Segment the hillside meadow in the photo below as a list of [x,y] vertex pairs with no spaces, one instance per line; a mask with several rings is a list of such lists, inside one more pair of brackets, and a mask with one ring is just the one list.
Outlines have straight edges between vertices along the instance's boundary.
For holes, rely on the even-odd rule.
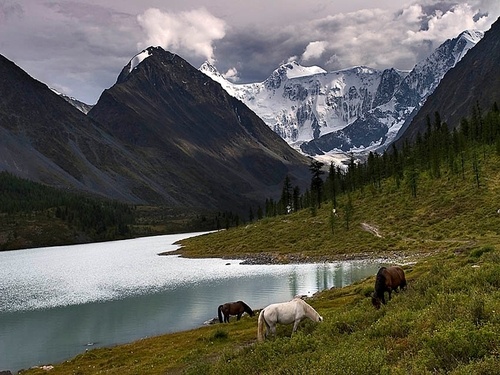
[[[55,364],[48,374],[310,374],[500,374],[500,214],[500,158],[492,149],[486,151],[475,174],[468,165],[463,174],[443,172],[439,179],[420,173],[415,197],[406,185],[389,178],[379,186],[371,185],[339,198],[336,215],[332,214],[332,203],[325,201],[315,212],[307,209],[288,215],[265,219],[232,229],[183,240],[180,252],[183,256],[243,258],[272,262],[296,262],[381,257],[403,264],[409,284],[407,290],[393,295],[393,299],[379,310],[374,310],[369,298],[374,286],[374,275],[347,287],[320,292],[307,301],[324,317],[324,323],[302,322],[297,333],[291,336],[291,326],[279,326],[277,336],[262,343],[256,341],[257,317],[244,316],[239,322],[206,326],[193,330],[144,339],[130,344],[91,350],[61,364]],[[44,369],[29,369],[22,374],[47,374]],[[347,215],[347,200],[351,206]]]

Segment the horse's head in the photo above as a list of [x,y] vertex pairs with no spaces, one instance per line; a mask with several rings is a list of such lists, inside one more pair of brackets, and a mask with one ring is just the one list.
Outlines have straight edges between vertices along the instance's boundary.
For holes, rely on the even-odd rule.
[[318,315],[318,322],[323,322],[323,320],[324,320],[322,316]]
[[373,293],[371,298],[372,304],[376,309],[380,309],[381,303],[381,302],[380,298],[377,297],[375,293]]

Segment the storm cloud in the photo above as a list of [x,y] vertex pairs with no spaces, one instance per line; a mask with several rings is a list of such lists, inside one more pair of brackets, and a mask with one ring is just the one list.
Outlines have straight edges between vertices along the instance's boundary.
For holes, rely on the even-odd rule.
[[447,39],[452,38],[467,29],[487,30],[500,14],[500,3],[496,0],[444,1],[415,1],[404,4],[379,0],[354,0],[347,2],[326,2],[322,0],[300,1],[290,0],[239,2],[228,0],[188,0],[167,2],[159,0],[88,0],[74,1],[0,0],[0,54],[13,61],[35,78],[64,93],[91,104],[95,103],[103,90],[113,85],[120,71],[134,55],[150,45],[158,45],[180,55],[197,68],[208,59],[226,76],[236,82],[252,82],[265,80],[281,63],[294,60],[304,65],[317,65],[327,70],[336,70],[358,65],[382,69],[390,67],[410,69]]

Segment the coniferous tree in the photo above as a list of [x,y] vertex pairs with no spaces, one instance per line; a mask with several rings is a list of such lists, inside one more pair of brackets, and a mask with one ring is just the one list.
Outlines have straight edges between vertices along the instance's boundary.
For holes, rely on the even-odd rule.
[[257,220],[261,220],[263,218],[263,214],[261,206],[259,204],[257,211]]
[[317,206],[317,209],[321,207],[322,196],[323,190],[323,181],[321,177],[324,173],[322,169],[324,163],[320,162],[316,160],[313,160],[310,165],[309,168],[312,174],[311,183],[311,195],[312,199],[311,206]]
[[352,154],[351,154],[346,175],[346,181],[348,188],[348,192],[352,192],[356,189],[357,185],[356,182],[357,170],[357,166],[354,158]]
[[480,165],[478,157],[476,152],[473,152],[472,159],[472,166],[474,174],[474,178],[476,183],[477,188],[481,187],[480,186]]
[[295,186],[295,187],[293,190],[293,206],[295,211],[297,211],[303,208],[301,204],[301,199],[300,190],[299,186]]
[[347,195],[347,202],[345,203],[344,210],[344,217],[346,228],[346,230],[349,230],[350,226],[350,222],[353,214],[353,207],[351,195],[349,192]]
[[406,177],[407,183],[413,197],[416,198],[417,194],[417,189],[418,173],[414,160],[410,156],[408,164],[408,168],[406,172]]
[[289,176],[287,174],[286,176],[283,185],[281,197],[280,202],[280,214],[288,214],[295,210],[295,209],[292,205],[292,187]]
[[328,185],[329,197],[331,200],[333,205],[333,209],[337,207],[337,181],[338,177],[337,174],[336,169],[333,162],[330,163],[328,178]]
[[401,158],[398,150],[394,143],[392,145],[392,150],[391,173],[396,183],[397,188],[401,187],[400,186],[400,182],[402,178],[403,171]]
[[337,210],[332,201],[332,208],[330,212],[330,226],[332,234],[334,234],[334,229],[337,216]]

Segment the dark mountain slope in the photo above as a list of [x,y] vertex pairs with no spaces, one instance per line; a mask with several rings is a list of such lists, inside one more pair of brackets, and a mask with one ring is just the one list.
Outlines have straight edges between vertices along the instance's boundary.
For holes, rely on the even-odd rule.
[[309,178],[308,160],[293,150],[260,119],[241,102],[227,94],[222,87],[178,56],[158,48],[150,48],[142,54],[150,54],[139,65],[131,66],[132,62],[123,69],[115,85],[104,92],[98,102],[89,113],[90,117],[97,121],[110,133],[126,145],[128,149],[148,162],[148,172],[168,191],[173,201],[181,205],[196,206],[201,205],[215,209],[228,209],[236,207],[247,210],[250,201],[262,203],[264,198],[278,194],[287,173],[295,183],[305,187]]
[[456,128],[459,124],[461,118],[470,117],[472,107],[477,104],[485,111],[490,109],[493,103],[500,100],[500,19],[498,19],[484,35],[474,48],[470,50],[455,67],[448,71],[436,89],[428,98],[425,103],[406,130],[402,129],[402,136],[395,144],[399,146],[406,140],[415,140],[418,133],[424,134],[426,130],[426,116],[430,116],[432,122],[434,118],[434,113],[439,111],[442,121],[447,123],[450,129]]
[[35,80],[6,58],[0,55],[0,171],[7,171],[15,175],[52,186],[94,194],[134,204],[164,205],[189,211],[228,210],[247,213],[250,205],[262,204],[266,197],[278,197],[287,172],[294,183],[304,187],[309,179],[308,161],[293,150],[240,102],[226,95],[220,86],[177,56],[170,66],[165,59],[174,56],[162,50],[155,50],[155,54],[130,73],[125,68],[115,86],[105,92],[91,115],[101,123],[85,115],[43,84]]
[[139,198],[116,182],[116,169],[129,165],[127,151],[92,121],[41,82],[35,80],[12,62],[0,55],[0,170],[10,172],[18,176],[53,186],[89,192],[130,202],[141,202]]

